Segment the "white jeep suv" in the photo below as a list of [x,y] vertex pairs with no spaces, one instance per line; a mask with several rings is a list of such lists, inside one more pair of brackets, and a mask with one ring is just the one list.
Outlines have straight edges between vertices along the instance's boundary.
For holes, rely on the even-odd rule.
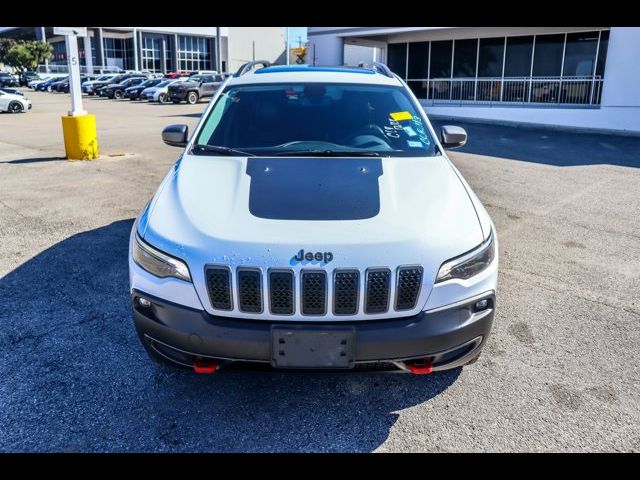
[[495,310],[498,261],[496,229],[483,206],[446,155],[444,149],[464,145],[467,135],[460,127],[444,126],[439,140],[420,104],[405,83],[384,65],[333,68],[269,66],[268,62],[249,62],[223,84],[205,110],[190,139],[186,125],[170,125],[162,133],[165,143],[185,149],[135,222],[131,233],[129,263],[134,324],[144,347],[154,360],[186,366],[200,373],[210,373],[235,362],[259,362],[283,369],[310,369],[391,368],[419,374],[459,367],[476,360],[490,333]]

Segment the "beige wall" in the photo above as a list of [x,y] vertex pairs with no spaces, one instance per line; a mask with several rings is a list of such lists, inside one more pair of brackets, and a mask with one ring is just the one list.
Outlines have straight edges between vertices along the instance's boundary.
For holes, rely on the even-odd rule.
[[271,62],[276,62],[285,63],[286,59],[284,55],[285,49],[285,27],[228,27],[229,33],[228,58],[228,72],[235,72],[242,64],[253,60],[253,46],[255,41],[255,60],[267,60]]

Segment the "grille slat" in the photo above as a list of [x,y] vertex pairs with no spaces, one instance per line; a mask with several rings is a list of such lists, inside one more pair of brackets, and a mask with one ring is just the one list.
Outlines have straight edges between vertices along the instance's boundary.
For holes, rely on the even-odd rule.
[[359,282],[360,278],[358,270],[340,270],[335,272],[334,281],[334,314],[339,315],[352,315],[356,314],[358,310],[359,288]]
[[366,283],[366,290],[365,313],[369,314],[384,313],[388,311],[389,303],[390,278],[391,274],[390,270],[386,268],[372,269],[367,270]]
[[418,266],[398,267],[398,273],[396,297],[395,309],[399,311],[406,310],[410,310],[414,308],[416,304],[418,296],[420,292],[422,282],[423,268]]
[[213,308],[223,310],[232,310],[231,282],[230,277],[231,273],[229,268],[221,267],[211,267],[206,270],[206,275],[207,287],[211,303]]
[[293,272],[289,271],[274,271],[269,273],[269,283],[270,309],[272,314],[291,315],[294,313],[294,283]]
[[319,271],[307,272],[303,271],[301,278],[302,312],[305,315],[326,315],[326,310],[327,288],[326,271]]
[[237,273],[238,297],[239,308],[241,312],[256,313],[261,313],[263,309],[262,304],[262,276],[261,272],[257,270],[239,269]]

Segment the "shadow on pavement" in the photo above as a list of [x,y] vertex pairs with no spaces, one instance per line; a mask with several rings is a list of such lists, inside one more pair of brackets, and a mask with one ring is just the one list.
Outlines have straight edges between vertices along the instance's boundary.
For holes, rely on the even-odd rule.
[[182,114],[166,115],[162,116],[165,118],[176,117],[184,117],[195,118],[199,118],[202,116],[202,112],[198,113],[188,113]]
[[0,451],[372,451],[384,442],[398,417],[397,411],[423,403],[447,389],[459,377],[461,369],[426,376],[366,373],[340,374],[222,371],[212,376],[198,376],[189,371],[155,365],[147,357],[136,336],[130,314],[128,287],[127,249],[132,220],[125,220],[75,235],[43,251],[2,278],[0,284],[0,346],[4,359],[0,364],[1,426]]
[[6,161],[0,161],[0,163],[17,164],[43,163],[43,162],[66,161],[66,157],[36,157],[32,158],[17,159]]
[[572,132],[543,127],[502,125],[433,118],[432,123],[437,133],[443,124],[458,125],[464,128],[468,134],[467,145],[455,151],[558,166],[572,166],[606,164],[640,168],[640,137],[592,133]]

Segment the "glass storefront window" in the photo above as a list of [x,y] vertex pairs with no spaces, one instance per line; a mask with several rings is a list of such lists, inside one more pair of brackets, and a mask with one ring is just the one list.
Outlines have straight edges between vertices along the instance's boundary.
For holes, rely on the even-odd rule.
[[476,67],[478,40],[476,39],[472,39],[468,40],[456,40],[454,47],[453,78],[461,78],[476,77]]
[[407,43],[398,43],[396,44],[389,44],[387,50],[387,63],[389,67],[392,72],[396,73],[403,78],[405,78],[406,66]]

